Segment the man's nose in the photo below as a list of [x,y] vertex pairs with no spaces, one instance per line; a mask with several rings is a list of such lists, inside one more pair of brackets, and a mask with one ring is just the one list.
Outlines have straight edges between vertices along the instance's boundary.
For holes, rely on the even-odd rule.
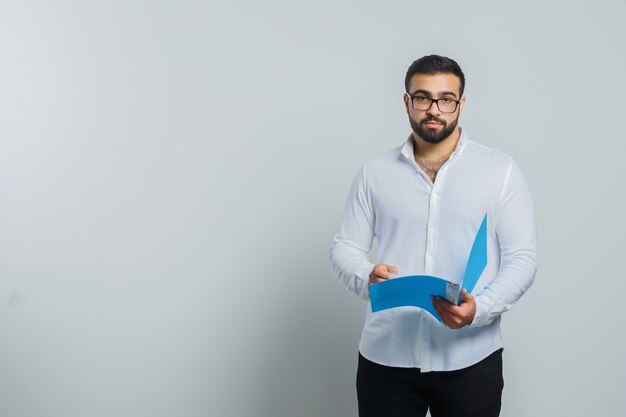
[[427,110],[427,114],[438,115],[440,115],[440,111],[436,102],[432,101],[431,104],[430,108]]

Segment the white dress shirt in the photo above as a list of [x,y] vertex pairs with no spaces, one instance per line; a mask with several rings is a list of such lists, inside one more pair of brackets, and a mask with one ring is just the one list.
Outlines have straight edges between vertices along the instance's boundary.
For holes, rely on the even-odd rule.
[[487,214],[487,242],[488,264],[473,291],[477,307],[472,324],[457,330],[449,329],[425,311],[415,307],[400,307],[372,313],[369,301],[359,348],[360,353],[369,360],[387,366],[420,368],[423,372],[461,369],[479,362],[502,346],[500,315],[512,307],[533,282],[536,270],[536,233],[534,209],[531,194],[520,170],[510,156],[468,140],[463,129],[457,146],[446,163],[441,167],[433,183],[415,161],[411,137],[401,146],[367,161],[357,174],[350,189],[341,224],[330,251],[330,258],[334,273],[347,288],[363,299],[369,300],[368,276],[374,266],[368,255],[375,237],[379,245],[376,262],[397,266],[400,275],[432,275],[459,283],[462,279],[474,238],[483,218]]

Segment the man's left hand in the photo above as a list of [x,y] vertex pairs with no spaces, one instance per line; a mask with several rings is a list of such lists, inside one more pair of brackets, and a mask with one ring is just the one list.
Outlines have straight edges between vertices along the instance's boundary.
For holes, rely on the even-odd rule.
[[470,324],[473,320],[476,312],[476,305],[474,297],[465,290],[464,288],[461,293],[462,302],[458,306],[441,297],[431,297],[433,305],[445,325],[452,329],[458,329]]

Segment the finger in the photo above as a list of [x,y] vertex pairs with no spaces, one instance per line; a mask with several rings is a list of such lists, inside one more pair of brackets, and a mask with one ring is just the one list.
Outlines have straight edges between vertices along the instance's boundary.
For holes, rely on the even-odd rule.
[[450,314],[454,315],[458,315],[459,311],[459,307],[454,304],[449,302],[447,299],[440,297],[436,297],[436,298],[440,305],[442,309],[443,309],[449,312]]
[[442,302],[435,297],[431,295],[431,300],[436,311],[440,318],[442,323],[447,327],[451,328],[455,328],[455,324],[453,318],[451,317],[449,312],[442,307]]
[[437,300],[437,298],[433,296],[431,296],[431,301],[433,305],[434,308],[442,320],[443,320],[443,312],[441,308],[439,300]]
[[431,298],[433,305],[435,309],[440,315],[440,316],[444,315],[449,316],[451,315],[451,312],[446,305],[446,304],[450,304],[446,301],[442,301],[439,297],[431,296]]
[[463,304],[464,303],[475,303],[474,296],[469,293],[466,289],[463,289],[461,295]]
[[383,264],[379,264],[374,267],[373,272],[376,275],[382,277],[388,278],[394,271],[397,272],[397,268],[391,265]]
[[374,274],[374,272],[371,272],[369,276],[369,285],[375,284],[383,281],[387,281],[387,278],[381,277]]
[[397,269],[396,267],[391,265],[383,264],[381,267],[380,276],[385,278],[389,278],[394,274],[394,270],[396,274],[397,273]]
[[375,274],[371,274],[369,278],[370,278],[370,281],[375,282],[373,281],[378,282],[382,280],[386,280],[389,278]]
[[380,278],[386,278],[386,273],[385,269],[383,265],[376,265],[371,272],[369,276],[372,280]]
[[386,267],[385,269],[384,265],[376,265],[372,271],[372,275],[374,278],[378,278],[378,277],[382,278],[386,272]]

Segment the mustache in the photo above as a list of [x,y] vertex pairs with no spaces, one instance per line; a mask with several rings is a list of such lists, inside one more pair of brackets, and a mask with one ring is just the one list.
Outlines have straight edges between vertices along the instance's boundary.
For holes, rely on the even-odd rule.
[[446,125],[446,123],[445,121],[440,119],[435,116],[430,115],[430,116],[427,117],[420,121],[420,124],[424,124],[428,122],[433,121]]

